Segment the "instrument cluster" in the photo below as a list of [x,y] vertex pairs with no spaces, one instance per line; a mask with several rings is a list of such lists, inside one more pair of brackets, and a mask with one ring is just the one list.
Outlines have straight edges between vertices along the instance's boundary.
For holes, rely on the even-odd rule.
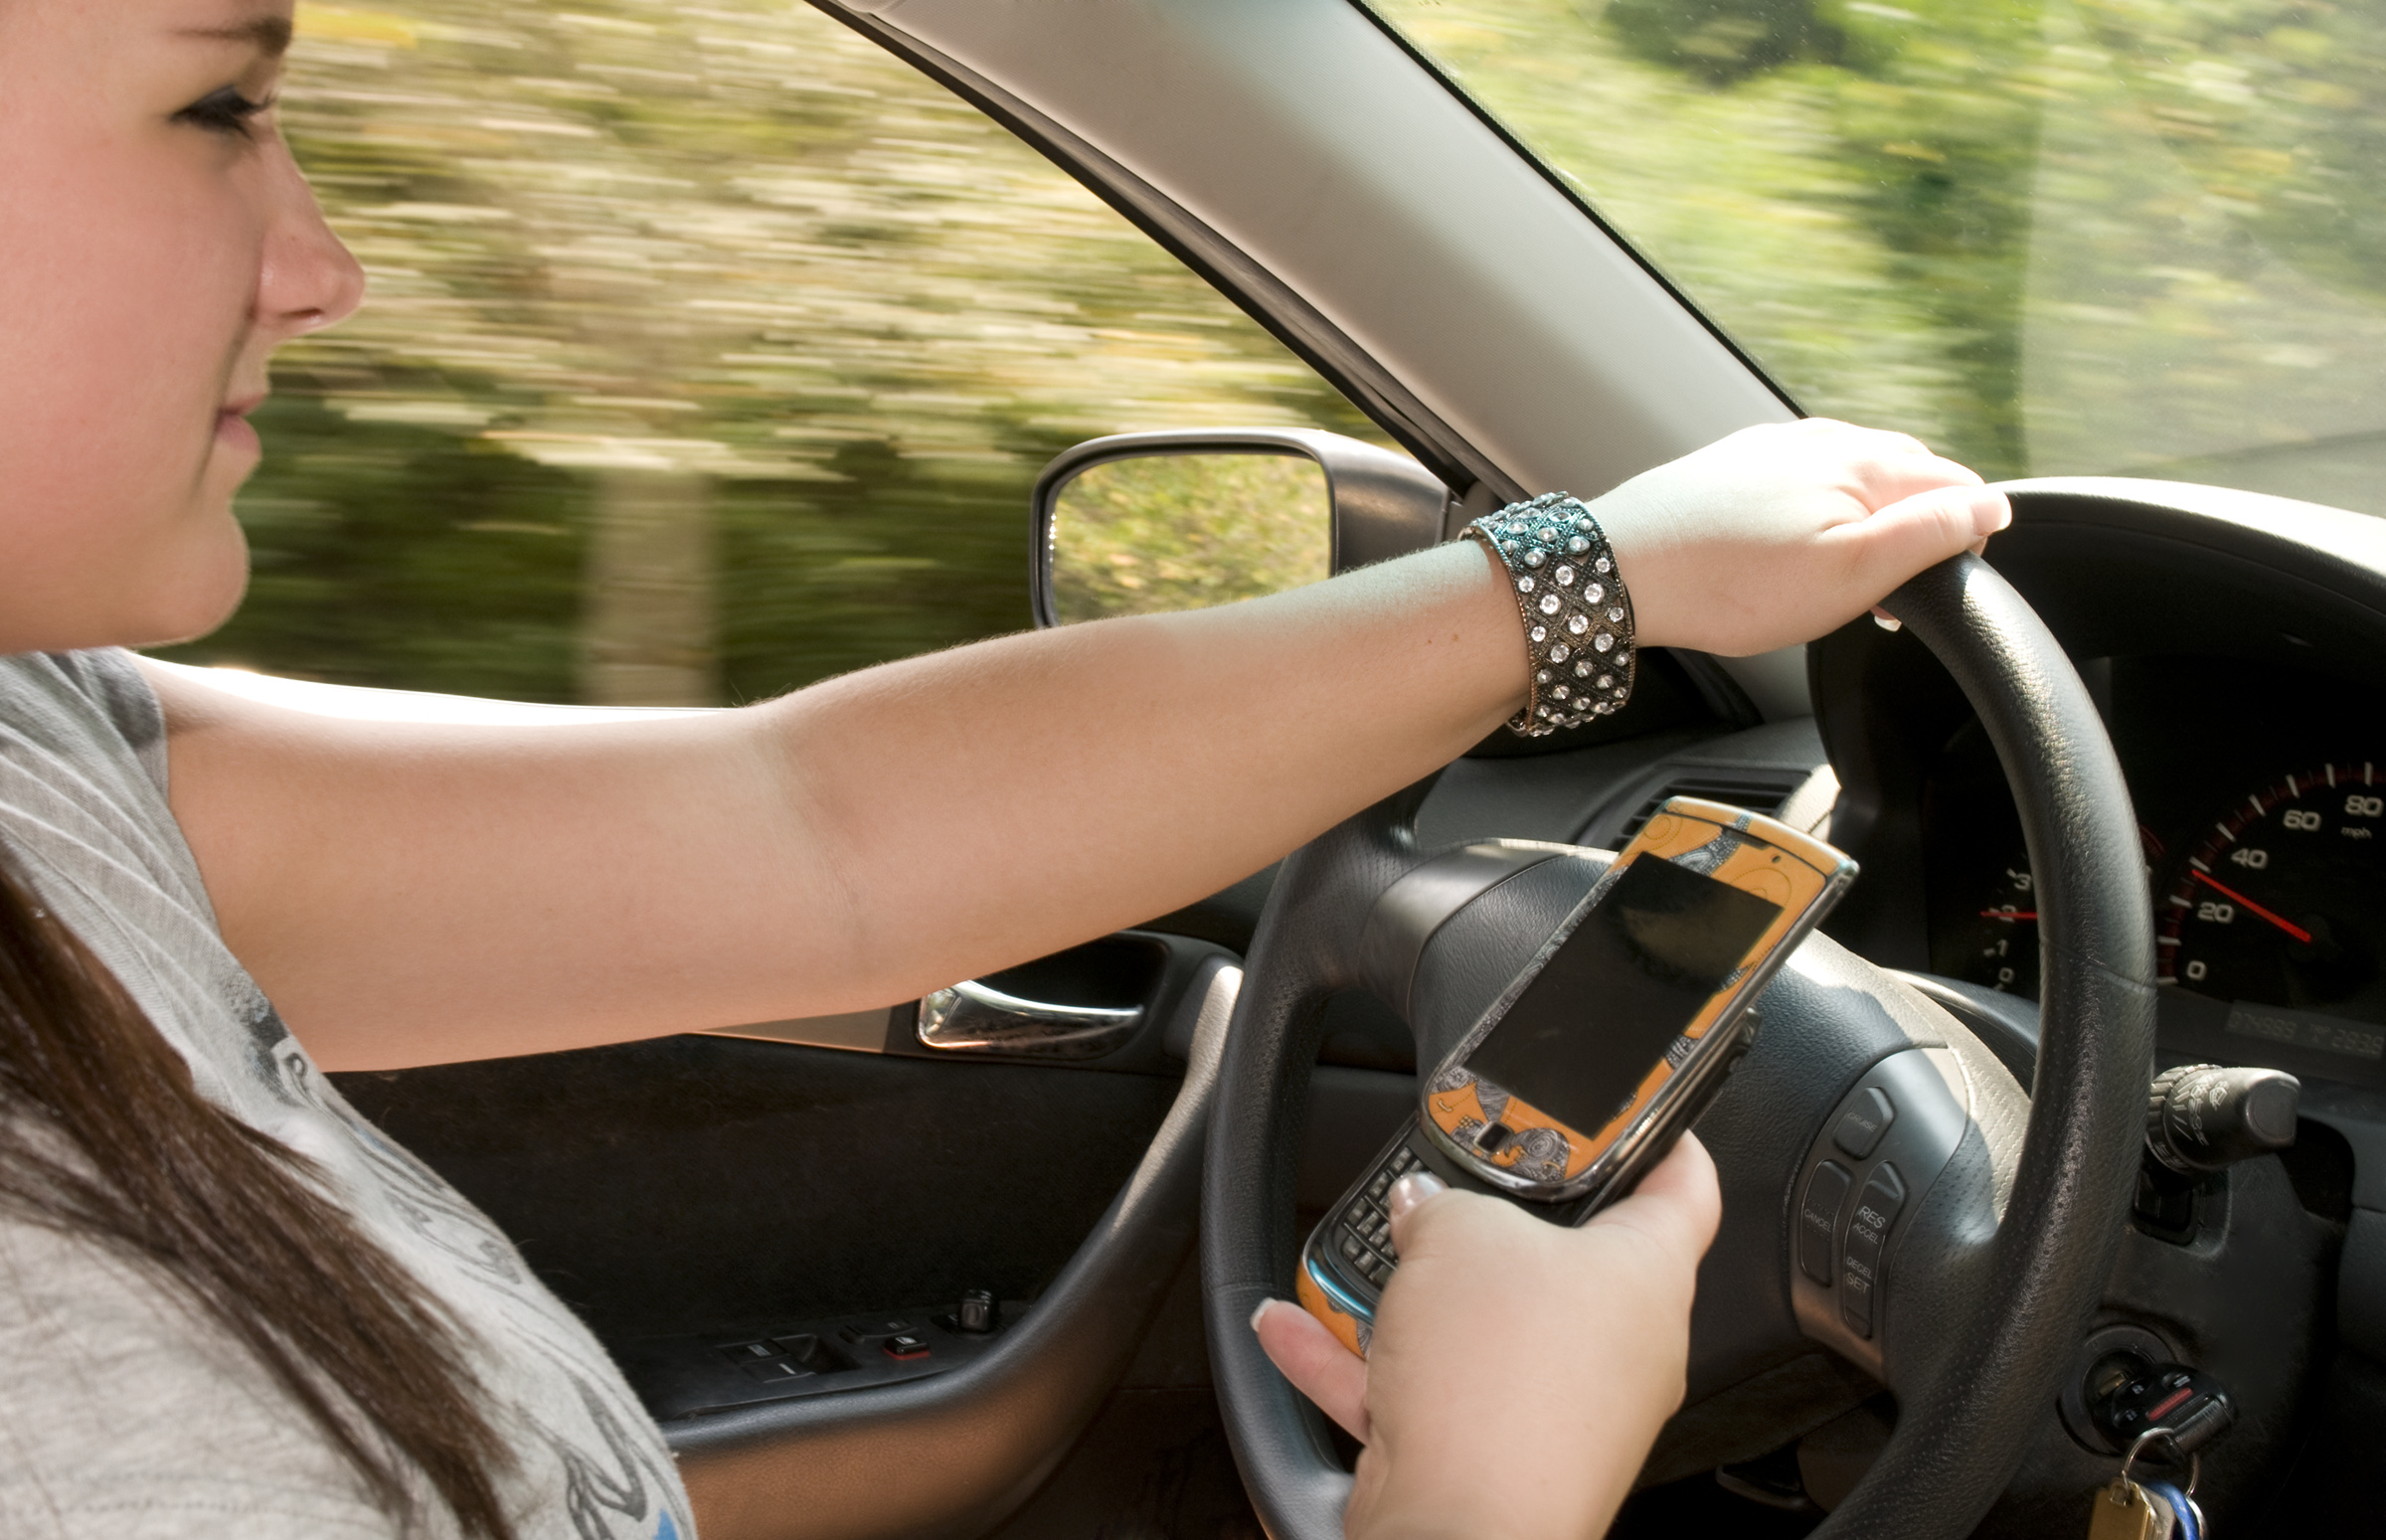
[[[2334,679],[2204,658],[2125,658],[2093,661],[2082,671],[2103,709],[2134,800],[2155,923],[2162,1046],[2168,1051],[2386,1087],[2386,701]],[[2036,995],[2040,927],[2030,862],[2009,791],[1985,736],[1973,722],[1945,743],[1926,780],[1923,809],[1933,971],[1994,988]]]

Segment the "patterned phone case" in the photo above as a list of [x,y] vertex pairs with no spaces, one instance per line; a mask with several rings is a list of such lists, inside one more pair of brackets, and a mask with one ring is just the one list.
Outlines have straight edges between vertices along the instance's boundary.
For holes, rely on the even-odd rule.
[[[1745,1009],[1791,947],[1824,915],[1855,876],[1855,865],[1829,845],[1752,812],[1694,798],[1669,798],[1431,1078],[1421,1097],[1420,1112],[1344,1196],[1304,1244],[1296,1289],[1301,1303],[1353,1351],[1364,1354],[1371,1339],[1374,1306],[1397,1264],[1381,1202],[1393,1179],[1422,1164],[1451,1184],[1503,1196],[1555,1223],[1579,1224],[1630,1185],[1710,1100],[1747,1040]],[[1607,1123],[1593,1131],[1573,1127],[1466,1068],[1471,1054],[1631,862],[1664,859],[1767,899],[1782,911]]]

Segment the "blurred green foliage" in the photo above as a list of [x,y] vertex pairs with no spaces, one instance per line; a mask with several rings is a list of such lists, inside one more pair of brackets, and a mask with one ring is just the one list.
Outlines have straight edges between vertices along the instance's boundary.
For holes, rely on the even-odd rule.
[[1304,457],[1263,454],[1183,453],[1135,457],[1093,464],[1064,484],[1055,500],[1051,544],[1056,614],[1065,623],[1115,615],[1189,609],[1254,598],[1324,580],[1331,574],[1331,503],[1323,469]]
[[2386,298],[2386,197],[2378,174],[2386,162],[2386,7],[2371,3],[2313,3],[2309,0],[2248,0],[2190,5],[2132,0],[2082,0],[2082,26],[2156,123],[2182,166],[2204,192],[2233,204],[2248,235],[2322,280],[2377,298]]
[[[285,351],[259,425],[268,458],[239,504],[256,557],[252,599],[230,626],[171,655],[342,682],[555,700],[689,699],[758,699],[839,671],[1027,625],[1027,490],[1048,457],[1085,436],[1140,428],[1249,423],[1323,427],[1384,442],[1372,426],[1261,329],[1086,191],[976,111],[810,7],[781,0],[577,0],[572,9],[409,0],[379,8],[304,4],[281,118],[334,226],[368,266],[372,296],[356,319]],[[672,546],[637,528],[641,507],[653,518],[700,518],[700,539]],[[623,571],[653,551],[673,571]]]
[[1817,14],[1812,0],[1612,0],[1603,18],[1614,34],[1637,55],[1719,86],[1802,58],[1836,64],[1845,58],[1847,39],[1843,31]]
[[1451,73],[1811,411],[1908,429],[1991,475],[2118,472],[2203,479],[2386,512],[2386,5],[2367,0],[1375,0],[1375,8]]
[[312,392],[283,377],[277,395],[256,419],[273,458],[238,506],[253,549],[250,597],[239,616],[212,639],[171,653],[196,661],[226,661],[330,680],[531,700],[571,700],[582,560],[579,522],[587,500],[575,477],[485,442],[434,428],[401,424],[352,425]]
[[[1295,359],[1098,201],[971,108],[795,0],[577,0],[570,10],[475,0],[406,0],[381,6],[304,4],[282,119],[333,220],[370,269],[374,295],[356,320],[288,350],[260,422],[269,454],[240,506],[256,557],[252,601],[224,631],[175,655],[348,682],[561,700],[740,700],[1026,623],[1026,490],[1044,460],[1081,437],[1145,428],[1288,423],[1381,436]],[[2207,480],[2386,510],[2386,0],[1376,0],[1377,7],[1513,129],[1809,410],[1911,430],[1992,475],[2123,472]],[[1167,561],[1198,535],[1153,513],[1123,553]]]

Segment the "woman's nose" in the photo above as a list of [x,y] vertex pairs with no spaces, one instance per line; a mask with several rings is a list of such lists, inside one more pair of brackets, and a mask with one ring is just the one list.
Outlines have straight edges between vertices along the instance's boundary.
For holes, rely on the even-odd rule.
[[277,140],[272,147],[275,158],[273,223],[268,231],[259,280],[257,324],[291,337],[324,328],[347,318],[361,303],[366,287],[362,265],[327,226],[322,211],[285,146]]

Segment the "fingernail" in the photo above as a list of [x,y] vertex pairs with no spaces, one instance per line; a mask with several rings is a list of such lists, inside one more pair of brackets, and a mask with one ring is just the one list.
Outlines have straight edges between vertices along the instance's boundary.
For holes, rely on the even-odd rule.
[[1398,1219],[1429,1198],[1446,1190],[1446,1184],[1438,1177],[1429,1172],[1420,1171],[1404,1177],[1394,1185],[1389,1194],[1388,1210],[1393,1218]]
[[1256,1332],[1259,1328],[1260,1321],[1270,1309],[1280,1301],[1271,1297],[1262,1300],[1250,1317],[1250,1326]]
[[1992,493],[1973,502],[1974,533],[1985,536],[2005,529],[2011,522],[2010,502],[2000,493]]

